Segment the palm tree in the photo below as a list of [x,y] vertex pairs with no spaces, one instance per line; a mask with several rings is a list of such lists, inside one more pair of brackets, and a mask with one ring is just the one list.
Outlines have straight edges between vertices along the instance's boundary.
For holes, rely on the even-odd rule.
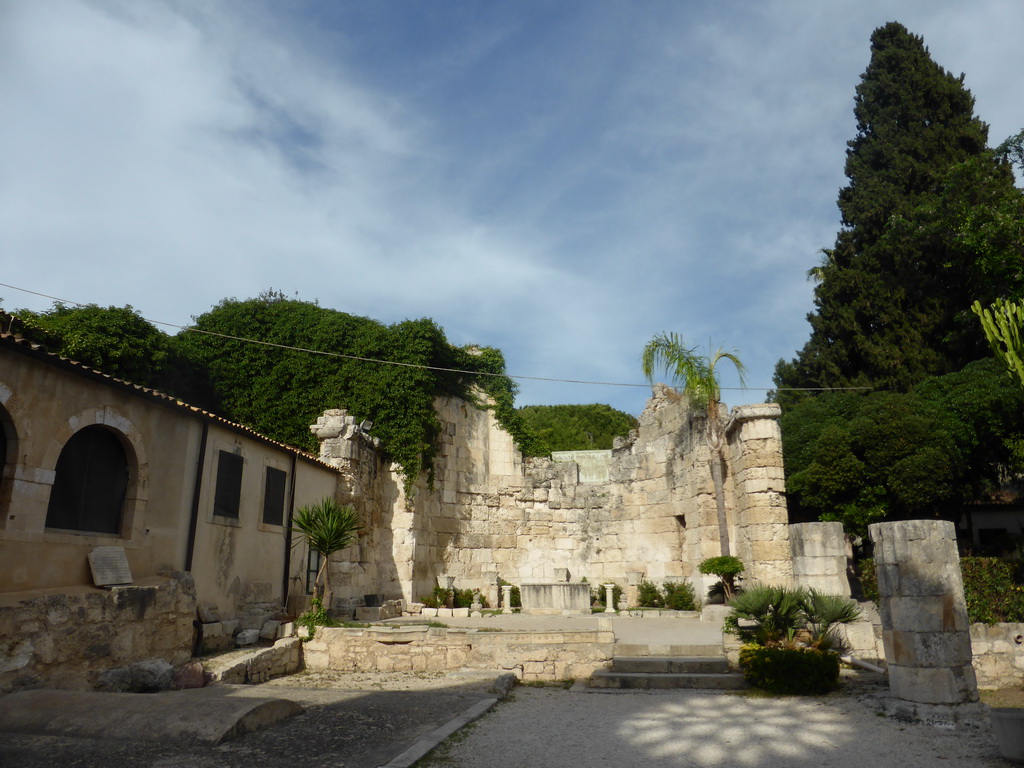
[[331,498],[323,498],[320,503],[301,507],[296,512],[293,519],[293,531],[304,536],[311,551],[321,554],[321,564],[314,583],[314,591],[317,596],[323,596],[325,604],[329,609],[333,595],[328,564],[331,555],[346,548],[355,542],[360,526],[358,515],[351,506],[341,505]]
[[744,383],[745,367],[735,354],[723,351],[721,346],[712,354],[706,356],[698,353],[698,347],[687,348],[681,336],[675,333],[659,333],[648,342],[642,353],[642,367],[645,377],[653,384],[659,371],[667,373],[675,386],[683,392],[692,405],[706,411],[705,437],[709,448],[709,466],[713,480],[718,520],[721,555],[731,555],[724,494],[725,448],[722,421],[720,411],[720,390],[716,369],[720,361],[727,360],[733,364],[739,376],[741,387]]

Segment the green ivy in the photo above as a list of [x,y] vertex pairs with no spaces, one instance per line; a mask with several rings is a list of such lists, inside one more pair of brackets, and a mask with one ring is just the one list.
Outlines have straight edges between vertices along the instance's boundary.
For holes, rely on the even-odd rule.
[[[194,320],[193,330],[175,336],[176,349],[205,375],[209,401],[203,404],[274,439],[315,452],[319,446],[308,428],[325,409],[345,408],[355,419],[373,421],[372,434],[380,439],[387,459],[399,464],[408,490],[422,473],[432,486],[434,462],[439,451],[441,426],[433,404],[436,397],[460,397],[481,408],[492,408],[498,421],[528,454],[534,448],[531,433],[514,409],[515,383],[505,375],[505,360],[498,349],[451,346],[441,328],[431,319],[407,320],[388,326],[368,318],[358,317],[270,291],[250,300],[227,299]],[[225,336],[264,341],[280,346],[256,345]],[[293,346],[332,354],[320,355],[283,348]],[[377,359],[406,365],[381,365]]]

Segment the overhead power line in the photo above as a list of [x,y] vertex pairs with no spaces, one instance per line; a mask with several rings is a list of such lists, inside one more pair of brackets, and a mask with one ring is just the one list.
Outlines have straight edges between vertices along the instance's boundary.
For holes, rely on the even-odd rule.
[[[517,380],[623,387],[649,388],[651,384],[624,383],[531,376],[474,371],[385,360],[301,347],[229,335],[166,322],[143,318],[149,323],[191,333],[196,333],[251,344],[330,357],[378,364],[476,376],[502,377]],[[720,387],[724,391],[743,391],[765,389],[775,389],[779,391],[822,391],[845,390],[866,390],[872,387],[784,387]],[[0,286],[60,303],[80,307],[90,306],[88,304],[61,298],[0,282]]]

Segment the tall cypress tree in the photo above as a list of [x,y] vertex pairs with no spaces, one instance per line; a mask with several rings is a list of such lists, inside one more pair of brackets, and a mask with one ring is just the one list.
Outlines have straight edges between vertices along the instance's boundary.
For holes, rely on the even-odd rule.
[[[959,77],[951,75],[933,61],[922,39],[892,21],[872,33],[870,61],[854,96],[857,134],[848,144],[846,174],[850,182],[838,195],[843,224],[833,248],[825,251],[822,265],[810,271],[817,280],[811,338],[791,363],[781,361],[775,370],[778,387],[870,386],[904,392],[924,377],[956,370],[986,354],[980,334],[974,333],[968,308],[975,297],[993,298],[1005,289],[1006,269],[986,271],[979,266],[980,248],[1009,248],[1020,261],[1022,238],[1004,230],[979,238],[963,235],[978,216],[996,202],[1023,211],[1010,167],[987,150],[987,126],[973,115],[974,99]],[[1002,266],[1007,261],[1001,254],[989,255],[991,261]]]

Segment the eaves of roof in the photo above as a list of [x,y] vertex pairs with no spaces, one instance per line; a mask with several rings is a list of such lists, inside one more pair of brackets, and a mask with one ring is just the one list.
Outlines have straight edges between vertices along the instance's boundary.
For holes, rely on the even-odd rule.
[[307,462],[339,472],[337,468],[310,453],[267,437],[246,426],[227,419],[159,391],[122,380],[78,362],[47,351],[43,346],[27,340],[17,334],[0,332],[0,348],[6,348],[46,364],[81,376],[109,387],[214,424],[293,454]]

